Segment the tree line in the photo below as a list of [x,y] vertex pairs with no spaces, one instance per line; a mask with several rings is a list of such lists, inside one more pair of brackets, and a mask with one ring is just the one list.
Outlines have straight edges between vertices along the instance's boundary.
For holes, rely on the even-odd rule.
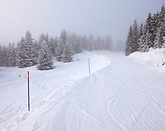
[[71,62],[72,60],[72,56],[75,54],[80,53],[84,50],[90,51],[97,50],[111,50],[112,48],[111,36],[106,36],[105,38],[98,36],[96,39],[92,34],[88,37],[85,35],[78,35],[74,33],[67,32],[66,30],[62,30],[62,31],[59,37],[55,36],[56,37],[51,37],[50,38],[48,34],[42,34],[40,35],[38,40],[34,40],[32,37],[31,33],[27,30],[25,37],[22,37],[20,41],[15,45],[15,44],[10,42],[8,46],[3,45],[2,47],[0,44],[0,66],[3,67],[10,67],[17,66],[20,68],[30,67],[36,65],[39,70],[46,70],[53,69],[54,67],[53,62],[53,58],[56,58],[57,61],[67,62]]
[[165,6],[163,5],[160,12],[158,12],[155,14],[151,15],[151,13],[150,12],[147,18],[144,25],[141,23],[139,27],[136,20],[135,20],[133,24],[134,25],[131,25],[129,29],[127,38],[126,42],[125,55],[127,56],[134,52],[138,51],[143,52],[148,52],[150,48],[155,48],[153,49],[160,48],[165,48]]

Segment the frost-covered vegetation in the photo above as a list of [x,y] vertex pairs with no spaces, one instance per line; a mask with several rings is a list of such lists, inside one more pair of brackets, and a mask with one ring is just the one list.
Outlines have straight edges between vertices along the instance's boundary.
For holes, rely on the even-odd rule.
[[153,49],[160,48],[165,48],[165,6],[163,5],[160,12],[152,15],[151,14],[150,12],[145,22],[144,27],[142,22],[139,28],[136,20],[135,20],[133,25],[131,26],[130,26],[126,43],[125,56],[129,55],[134,52],[138,51],[143,52],[148,52],[150,48],[155,48]]
[[20,41],[19,41],[15,47],[15,43],[9,43],[9,46],[1,46],[0,44],[0,66],[3,67],[7,67],[18,66],[19,68],[30,67],[36,65],[39,70],[45,70],[52,69],[54,66],[52,60],[54,56],[58,61],[67,62],[71,62],[72,60],[72,55],[75,54],[80,53],[84,50],[90,51],[97,50],[103,50],[101,49],[111,50],[112,48],[111,37],[109,36],[105,36],[107,37],[103,38],[99,36],[96,38],[91,34],[89,37],[85,35],[84,36],[78,35],[74,33],[68,33],[67,31],[63,30],[62,31],[60,37],[54,36],[56,37],[51,37],[50,38],[48,34],[42,34],[40,35],[38,40],[34,40],[32,37],[31,33],[27,30],[25,37],[22,37]]

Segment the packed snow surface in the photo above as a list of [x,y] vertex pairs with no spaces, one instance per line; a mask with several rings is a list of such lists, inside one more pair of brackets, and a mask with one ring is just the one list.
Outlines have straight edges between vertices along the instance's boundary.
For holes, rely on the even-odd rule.
[[[163,66],[153,66],[148,63],[138,62],[137,55],[135,60],[135,56],[125,57],[123,53],[103,51],[97,51],[99,52],[82,53],[74,56],[73,62],[69,63],[65,63],[55,62],[55,69],[47,71],[39,71],[34,67],[19,69],[17,67],[11,68],[0,68],[0,130],[3,131],[78,131],[136,131],[150,130],[154,131],[158,130],[161,131],[165,130],[165,71]],[[27,71],[30,71],[30,95],[31,111],[27,111]],[[90,75],[88,69],[88,58],[90,58]]]

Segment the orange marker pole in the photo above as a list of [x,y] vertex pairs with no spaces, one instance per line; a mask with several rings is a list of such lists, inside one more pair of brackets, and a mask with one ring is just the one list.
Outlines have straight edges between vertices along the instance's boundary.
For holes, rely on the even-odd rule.
[[90,58],[88,58],[88,62],[89,72],[90,75]]
[[30,98],[29,85],[29,70],[28,72],[28,111],[30,111]]

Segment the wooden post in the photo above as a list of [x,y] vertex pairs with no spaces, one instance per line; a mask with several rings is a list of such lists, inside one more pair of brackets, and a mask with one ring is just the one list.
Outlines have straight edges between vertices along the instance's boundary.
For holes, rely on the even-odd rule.
[[28,72],[28,111],[30,111],[30,98],[29,85],[29,70]]

